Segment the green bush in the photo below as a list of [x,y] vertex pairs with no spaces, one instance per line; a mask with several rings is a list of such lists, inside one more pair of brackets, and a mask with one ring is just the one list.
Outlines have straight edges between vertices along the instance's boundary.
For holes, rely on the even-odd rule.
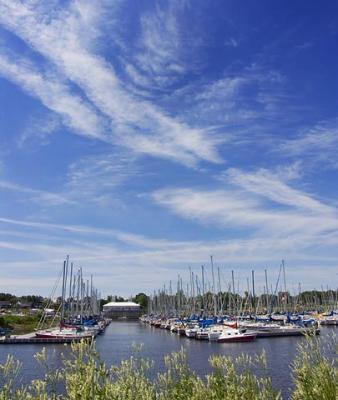
[[312,400],[325,400],[338,399],[338,364],[337,360],[338,348],[336,337],[332,337],[331,341],[327,343],[325,347],[321,349],[318,338],[307,339],[298,349],[298,353],[292,366],[295,389],[292,395],[292,400],[299,400],[303,399]]
[[[20,365],[10,355],[5,364],[0,366],[0,400],[210,400],[274,400],[281,399],[281,394],[273,389],[270,378],[256,376],[252,372],[253,367],[266,368],[264,354],[254,357],[243,355],[237,358],[222,356],[212,356],[209,360],[213,372],[202,379],[193,373],[188,364],[186,352],[182,349],[165,357],[165,371],[152,378],[151,370],[154,363],[141,357],[139,349],[135,350],[133,356],[117,365],[109,368],[101,361],[95,347],[95,342],[83,342],[71,345],[71,354],[64,358],[62,368],[55,370],[50,368],[45,349],[34,357],[45,369],[45,379],[32,381],[28,386],[15,389],[15,382],[20,370]],[[292,400],[338,400],[337,344],[333,338],[330,349],[322,349],[316,338],[308,338],[300,347],[292,367],[295,388],[291,396]],[[332,358],[324,355],[329,350]]]

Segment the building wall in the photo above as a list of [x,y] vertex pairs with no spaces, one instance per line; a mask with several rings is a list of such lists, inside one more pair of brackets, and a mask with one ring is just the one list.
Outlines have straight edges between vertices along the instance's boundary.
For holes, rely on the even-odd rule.
[[113,308],[115,307],[107,308],[109,307],[104,307],[103,312],[104,316],[108,318],[117,319],[137,319],[140,317],[141,311],[140,313],[140,308],[123,307]]

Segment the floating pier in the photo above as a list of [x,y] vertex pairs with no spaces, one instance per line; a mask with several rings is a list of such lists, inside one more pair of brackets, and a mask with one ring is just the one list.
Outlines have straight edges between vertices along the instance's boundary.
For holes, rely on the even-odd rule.
[[[282,330],[278,331],[278,330],[275,331],[271,330],[273,331],[257,331],[257,338],[261,338],[280,337],[299,336],[303,336],[307,334],[309,332],[306,330],[301,330],[297,331],[289,330]],[[320,333],[320,329],[316,329],[313,331],[315,335],[319,335]]]
[[29,333],[31,334],[13,336],[3,337],[0,338],[0,345],[3,344],[59,344],[64,344],[71,343],[76,341],[80,341],[84,337],[74,338],[39,338],[35,336],[35,333]]
[[82,339],[66,338],[41,338],[33,337],[29,338],[15,337],[10,337],[8,338],[0,339],[0,344],[59,344],[72,343],[72,342],[81,340]]

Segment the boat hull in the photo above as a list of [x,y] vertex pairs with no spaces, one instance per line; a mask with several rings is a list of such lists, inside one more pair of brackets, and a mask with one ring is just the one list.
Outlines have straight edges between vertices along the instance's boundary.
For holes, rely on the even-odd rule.
[[196,336],[195,336],[197,340],[209,340],[208,333],[206,332],[202,332],[204,333],[196,333]]
[[242,334],[244,335],[240,335],[222,336],[222,335],[218,338],[217,342],[221,343],[232,342],[251,342],[255,340],[256,338],[256,334]]
[[88,339],[92,339],[93,337],[93,335],[56,335],[45,333],[36,333],[35,337],[37,338],[46,339],[60,339],[75,340]]

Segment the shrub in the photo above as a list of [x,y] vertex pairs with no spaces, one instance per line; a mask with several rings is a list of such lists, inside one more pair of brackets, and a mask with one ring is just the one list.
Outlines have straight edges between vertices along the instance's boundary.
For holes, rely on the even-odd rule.
[[309,338],[299,346],[297,355],[292,366],[295,389],[292,395],[292,400],[299,400],[303,399],[312,400],[338,400],[338,365],[337,361],[338,345],[336,337],[332,337],[331,341],[321,348],[318,338]]

